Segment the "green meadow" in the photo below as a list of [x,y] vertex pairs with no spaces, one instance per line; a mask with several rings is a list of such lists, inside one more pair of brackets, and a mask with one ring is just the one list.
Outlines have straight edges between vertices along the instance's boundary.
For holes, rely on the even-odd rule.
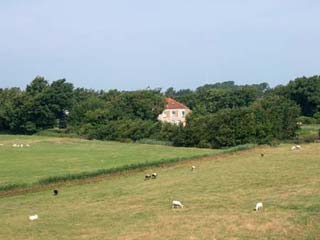
[[[176,158],[188,158],[219,153],[220,150],[189,148],[177,148],[169,146],[154,145],[127,143],[96,141],[91,141],[75,138],[63,138],[36,136],[6,135],[0,135],[0,175],[0,187],[9,184],[30,184],[35,183],[40,179],[51,177],[62,176],[68,174],[79,174],[83,172],[92,172],[101,169],[107,169],[120,167],[132,164],[147,163],[163,160],[164,161]],[[13,144],[24,144],[23,148],[12,147]],[[27,143],[31,147],[26,147]]]
[[[290,151],[291,145],[275,147],[259,147],[249,150],[224,155],[184,161],[165,167],[153,168],[102,178],[97,181],[76,185],[63,185],[59,187],[59,196],[53,196],[51,189],[8,197],[0,197],[0,239],[47,240],[60,239],[64,240],[95,239],[119,239],[123,240],[144,239],[162,240],[209,239],[276,239],[315,240],[320,238],[320,144],[303,144],[300,151]],[[75,139],[76,143],[64,143],[61,147],[68,145],[72,149],[63,153],[70,158],[71,151],[86,146],[88,152],[91,144],[97,144],[94,149],[104,148],[112,144],[120,146],[116,143],[82,143]],[[54,148],[60,146],[55,143],[43,142],[33,149],[46,149],[50,152],[50,144]],[[171,200],[180,200],[184,205],[184,209],[171,209]],[[144,173],[158,172],[158,179],[144,181]],[[261,201],[264,205],[263,210],[258,212],[252,211],[256,203]],[[29,221],[28,216],[38,213],[39,219],[35,221]],[[190,170],[192,164],[196,166],[195,172]],[[129,145],[133,148],[139,148],[139,145]],[[145,145],[140,149],[154,147]],[[186,151],[183,149],[171,149],[175,151]]]

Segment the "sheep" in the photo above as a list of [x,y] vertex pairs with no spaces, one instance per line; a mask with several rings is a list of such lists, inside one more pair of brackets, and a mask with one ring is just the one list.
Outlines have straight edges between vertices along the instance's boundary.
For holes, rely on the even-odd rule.
[[151,179],[151,175],[150,174],[146,174],[145,177],[144,181],[145,180],[147,180]]
[[38,219],[38,215],[36,214],[37,215],[33,215],[29,216],[29,220],[33,221]]
[[54,189],[53,192],[54,196],[57,196],[59,193],[60,192],[56,189]]
[[17,147],[18,145],[17,144],[13,144],[12,147]]
[[28,144],[26,144],[26,147],[30,147],[30,145]]
[[4,144],[0,144],[0,146],[4,146]]
[[257,211],[264,209],[263,208],[263,203],[262,202],[258,202],[257,204],[256,202],[256,206],[254,210]]
[[264,157],[264,153],[259,154],[262,156],[260,157]]
[[193,171],[197,168],[194,166],[192,166],[191,169]]
[[151,177],[152,179],[156,179],[157,177],[157,173],[152,173]]
[[291,147],[291,150],[301,150],[301,146],[299,145],[295,145]]
[[172,208],[182,208],[185,206],[179,201],[176,200],[172,201]]

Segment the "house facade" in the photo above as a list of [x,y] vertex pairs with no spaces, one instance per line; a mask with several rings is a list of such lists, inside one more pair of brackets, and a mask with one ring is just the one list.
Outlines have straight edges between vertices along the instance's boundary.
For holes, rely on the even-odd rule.
[[158,120],[162,122],[166,122],[174,124],[183,124],[184,127],[186,124],[186,117],[191,111],[187,106],[171,98],[166,98],[166,107],[164,111],[158,116]]

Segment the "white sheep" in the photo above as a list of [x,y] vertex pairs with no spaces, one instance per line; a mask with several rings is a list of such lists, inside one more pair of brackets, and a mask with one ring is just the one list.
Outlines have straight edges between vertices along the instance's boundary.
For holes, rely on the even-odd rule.
[[30,145],[28,144],[26,144],[26,147],[30,147]]
[[194,166],[192,166],[191,169],[193,171],[197,168]]
[[256,202],[256,206],[254,210],[257,211],[264,209],[263,208],[263,203],[262,202],[258,202],[257,204]]
[[291,150],[301,150],[301,146],[299,145],[295,145],[291,147]]
[[4,146],[4,144],[0,144],[0,146]]
[[156,179],[157,177],[157,173],[152,173],[151,177],[153,178],[151,179]]
[[172,208],[183,208],[184,207],[182,203],[179,201],[175,200],[173,201],[172,202]]
[[37,215],[33,215],[29,216],[29,220],[33,221],[38,219],[38,215],[36,214]]
[[145,177],[144,181],[145,180],[149,180],[151,177],[151,175],[150,174],[146,174]]
[[17,144],[13,144],[12,147],[17,147],[18,145]]

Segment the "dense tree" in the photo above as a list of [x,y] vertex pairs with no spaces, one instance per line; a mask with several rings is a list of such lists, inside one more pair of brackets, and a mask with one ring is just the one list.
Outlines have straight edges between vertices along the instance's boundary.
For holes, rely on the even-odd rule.
[[[163,95],[159,89],[131,91],[120,91],[116,90],[102,91],[80,88],[74,89],[73,85],[62,79],[50,83],[43,77],[37,76],[23,91],[17,88],[5,89],[0,89],[0,131],[28,134],[58,126],[66,128],[70,131],[86,137],[104,140],[136,141],[140,139],[147,138],[172,142],[175,146],[200,147],[225,147],[248,143],[269,143],[276,139],[287,139],[295,137],[296,124],[301,105],[303,114],[320,118],[320,104],[319,76],[295,79],[286,86],[279,86],[271,90],[266,83],[247,85],[236,85],[233,81],[204,85],[195,90],[185,89],[177,90],[170,88]],[[165,96],[172,97],[192,108],[192,113],[187,116],[187,126],[158,123],[157,117],[163,110],[165,106]]]
[[278,86],[272,89],[267,92],[268,95],[274,95],[283,96],[288,98],[296,102],[300,106],[302,111],[302,115],[312,117],[316,112],[320,111],[320,76],[314,76],[310,77],[301,77],[289,82],[289,84],[285,86]]
[[318,111],[320,111],[320,76],[315,76],[308,78],[304,77],[295,79],[295,80],[290,82],[287,86],[288,90],[289,98],[293,100],[298,104],[299,104],[302,110],[302,114],[306,116],[311,116],[317,112]]
[[41,93],[49,87],[49,84],[47,80],[45,80],[45,78],[41,76],[37,76],[29,85],[27,85],[26,89],[26,93],[31,96],[34,96]]

